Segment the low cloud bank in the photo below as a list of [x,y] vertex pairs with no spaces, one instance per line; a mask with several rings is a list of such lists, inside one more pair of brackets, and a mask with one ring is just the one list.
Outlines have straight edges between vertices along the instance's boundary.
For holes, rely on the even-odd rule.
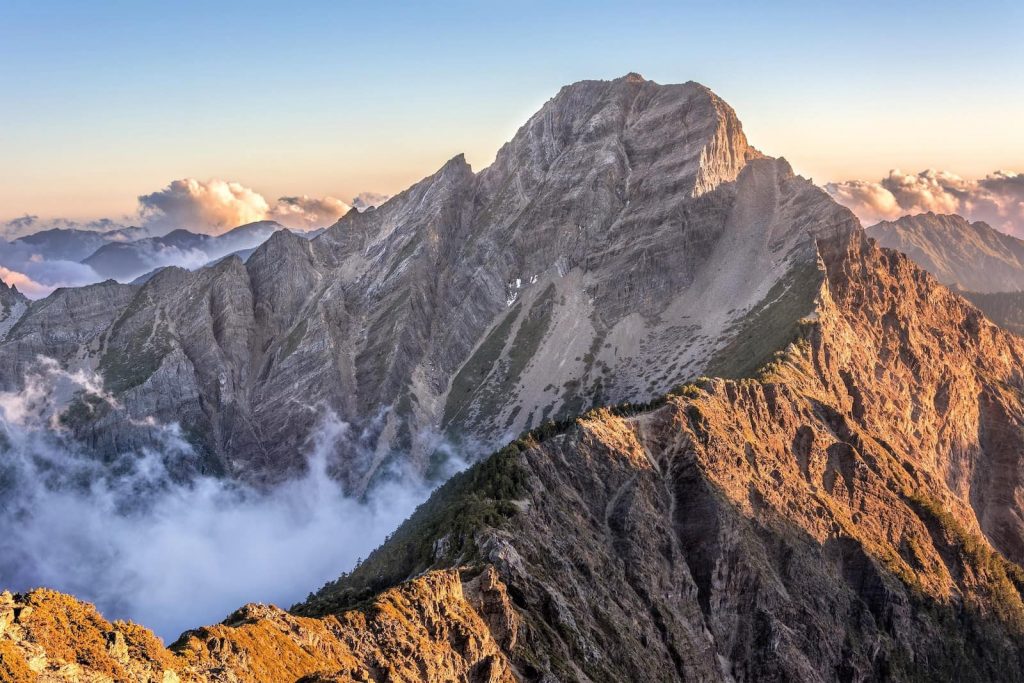
[[1024,174],[1006,171],[998,171],[978,180],[970,180],[945,171],[927,170],[913,175],[894,170],[887,177],[878,182],[855,180],[828,184],[824,187],[837,201],[851,209],[867,225],[897,218],[903,215],[930,212],[949,214],[956,213],[972,221],[984,221],[996,229],[1024,238]]
[[[54,361],[43,361],[38,372],[28,378],[24,391],[0,394],[0,452],[0,553],[0,585],[20,591],[36,586],[50,586],[96,603],[107,618],[129,618],[151,628],[169,642],[185,629],[219,621],[246,602],[270,602],[287,607],[347,569],[377,546],[429,495],[430,487],[411,472],[397,472],[362,501],[347,496],[327,474],[348,448],[361,448],[359,433],[327,413],[308,451],[308,473],[266,493],[204,476],[182,484],[168,474],[195,456],[176,425],[160,426],[160,448],[121,454],[103,465],[80,451],[62,434],[56,416],[59,402],[79,390],[103,395],[95,376],[63,371]],[[453,458],[452,473],[462,464]]]
[[29,246],[18,242],[6,242],[0,238],[0,278],[9,285],[13,286],[30,298],[39,298],[45,296],[58,287],[80,286],[97,282],[101,279],[93,269],[86,265],[74,261],[58,259],[50,260],[45,259],[35,250]]

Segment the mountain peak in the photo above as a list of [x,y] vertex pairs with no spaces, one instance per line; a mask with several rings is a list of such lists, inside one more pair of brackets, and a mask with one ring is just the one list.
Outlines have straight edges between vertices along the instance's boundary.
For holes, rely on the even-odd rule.
[[503,178],[525,171],[537,180],[561,166],[563,174],[603,173],[619,165],[631,179],[627,188],[640,187],[639,173],[651,172],[651,180],[693,197],[707,193],[723,183],[733,181],[749,160],[763,156],[747,142],[740,122],[732,108],[706,87],[697,83],[659,84],[632,73],[612,81],[586,80],[567,85],[532,116],[511,141],[501,148],[493,165],[484,172],[487,183],[504,184]]
[[927,213],[904,216],[892,221],[884,221],[867,228],[867,234],[883,246],[903,252],[945,284],[961,290],[986,293],[1002,291],[1024,289],[1024,241],[995,229],[983,222],[971,222],[960,215]]
[[459,173],[467,171],[472,174],[472,170],[470,165],[466,159],[464,153],[458,153],[446,162],[439,171],[439,175],[444,175],[452,172]]

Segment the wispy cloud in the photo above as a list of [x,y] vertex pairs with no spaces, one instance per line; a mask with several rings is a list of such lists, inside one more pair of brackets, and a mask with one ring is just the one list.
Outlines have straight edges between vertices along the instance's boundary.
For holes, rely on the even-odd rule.
[[916,174],[907,174],[895,169],[879,182],[856,180],[828,184],[824,187],[836,200],[854,211],[865,224],[897,218],[902,215],[927,212],[959,214],[973,221],[983,221],[1004,232],[1024,237],[1024,174],[1000,170],[976,181],[949,172],[929,169]]

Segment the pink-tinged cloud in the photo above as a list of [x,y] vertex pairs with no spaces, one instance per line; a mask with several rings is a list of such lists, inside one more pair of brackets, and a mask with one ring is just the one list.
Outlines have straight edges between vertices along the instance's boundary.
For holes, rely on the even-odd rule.
[[[350,204],[334,197],[287,196],[279,198],[273,206],[258,192],[237,182],[214,179],[202,181],[190,177],[172,181],[163,189],[139,197],[140,216],[144,225],[157,235],[175,229],[182,229],[210,234],[220,234],[240,225],[265,220],[274,220],[290,228],[308,230],[331,225],[352,208]],[[387,197],[373,193],[362,193],[377,204]]]
[[281,197],[269,212],[267,217],[280,223],[287,227],[302,230],[308,230],[329,226],[335,222],[352,208],[349,204],[330,196],[319,198],[304,195],[300,196]]
[[16,287],[22,294],[31,299],[36,299],[44,297],[60,286],[65,286],[60,284],[46,284],[38,282],[34,280],[24,273],[0,266],[0,279],[9,286]]
[[855,180],[828,184],[824,187],[837,201],[851,209],[866,225],[897,218],[903,215],[930,212],[961,215],[972,221],[983,221],[1004,232],[1024,238],[1024,174],[1004,171],[998,171],[980,180],[970,180],[945,171],[927,170],[917,174],[907,174],[894,169],[887,177],[878,182]]
[[192,177],[173,181],[161,190],[138,197],[140,212],[147,227],[157,232],[181,229],[212,234],[220,234],[240,225],[264,220],[270,208],[264,197],[255,191],[239,183],[213,179],[203,182]]

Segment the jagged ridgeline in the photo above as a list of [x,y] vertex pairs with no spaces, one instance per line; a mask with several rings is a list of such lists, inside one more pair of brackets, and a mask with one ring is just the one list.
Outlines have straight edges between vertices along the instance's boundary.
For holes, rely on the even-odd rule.
[[958,291],[986,314],[994,322],[1017,335],[1024,334],[1024,241],[999,231],[982,222],[971,223],[958,215],[938,215],[930,212],[880,223],[867,229],[868,235],[876,239],[881,246],[895,249],[905,253],[944,284]]
[[[870,242],[852,215],[779,160],[765,158],[748,147],[733,111],[701,85],[661,86],[631,75],[613,82],[583,82],[563,89],[501,150],[494,165],[474,176],[461,158],[373,212],[348,216],[311,243],[278,233],[244,264],[234,259],[196,273],[162,272],[140,289],[108,284],[58,293],[23,313],[0,349],[0,363],[22,369],[35,345],[56,345],[53,315],[75,308],[59,343],[67,361],[103,365],[108,354],[133,348],[124,395],[158,410],[169,395],[203,427],[195,436],[217,466],[236,475],[287,471],[313,398],[350,417],[393,406],[379,435],[379,463],[398,451],[425,466],[430,429],[485,443],[522,435],[442,486],[366,561],[289,611],[250,604],[219,625],[189,631],[166,650],[136,626],[106,622],[87,606],[45,590],[0,600],[0,661],[14,679],[69,664],[119,680],[245,681],[1020,680],[1024,665],[1024,534],[1021,453],[1024,442],[1024,345],[902,255]],[[123,428],[124,417],[109,413],[79,427],[94,435]]]

